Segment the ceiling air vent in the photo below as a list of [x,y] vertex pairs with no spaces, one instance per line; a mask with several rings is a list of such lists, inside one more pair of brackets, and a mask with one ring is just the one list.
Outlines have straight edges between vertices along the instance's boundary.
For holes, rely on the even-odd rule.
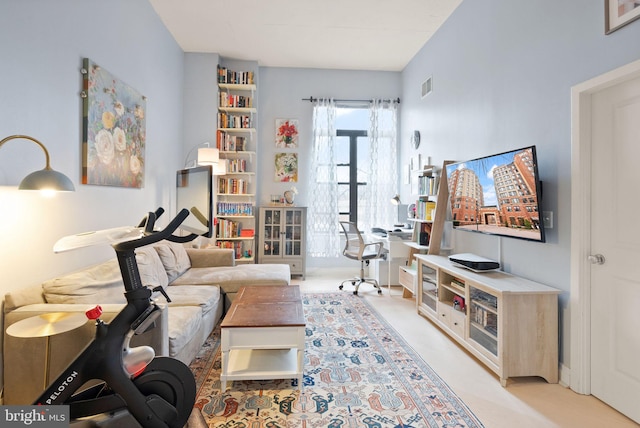
[[423,99],[433,91],[433,81],[432,76],[430,76],[422,83],[421,90],[421,95]]

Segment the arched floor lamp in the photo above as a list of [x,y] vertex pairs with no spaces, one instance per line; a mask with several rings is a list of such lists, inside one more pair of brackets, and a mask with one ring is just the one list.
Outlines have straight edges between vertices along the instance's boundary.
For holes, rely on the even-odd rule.
[[71,180],[65,175],[52,169],[50,165],[50,157],[46,148],[41,142],[34,138],[26,135],[12,135],[0,140],[0,148],[5,143],[14,139],[24,139],[32,141],[41,147],[45,154],[46,162],[45,168],[41,170],[33,172],[28,175],[22,180],[18,186],[19,190],[34,190],[57,191],[75,191],[75,188]]

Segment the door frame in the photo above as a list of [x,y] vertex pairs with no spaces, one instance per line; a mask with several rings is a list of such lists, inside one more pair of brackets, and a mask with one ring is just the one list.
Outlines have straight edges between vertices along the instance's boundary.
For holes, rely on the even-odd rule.
[[591,172],[591,105],[593,95],[612,86],[640,77],[640,59],[572,87],[571,92],[571,136],[571,209],[570,306],[571,321],[570,334],[570,388],[576,392],[584,394],[591,394],[591,330],[590,326],[591,316],[590,306],[591,302],[590,264],[587,259],[591,252],[590,244],[591,208],[591,188],[590,184]]

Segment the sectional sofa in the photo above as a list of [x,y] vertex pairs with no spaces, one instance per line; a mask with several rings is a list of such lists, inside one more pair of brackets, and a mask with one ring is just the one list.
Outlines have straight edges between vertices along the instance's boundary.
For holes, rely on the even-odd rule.
[[[291,279],[289,264],[252,264],[235,266],[233,250],[188,248],[168,241],[163,241],[154,245],[137,249],[136,258],[143,284],[150,287],[162,286],[170,298],[169,304],[159,292],[156,300],[165,306],[156,327],[134,338],[132,345],[147,344],[153,347],[158,355],[169,355],[189,365],[234,298],[239,288],[245,285],[288,285]],[[125,304],[124,287],[116,258],[103,263],[46,281],[40,285],[25,288],[6,294],[3,313],[4,338],[3,349],[4,404],[30,404],[44,388],[45,364],[49,361],[49,381],[53,380],[86,345],[93,337],[95,329],[92,321],[74,330],[52,336],[36,338],[21,338],[8,335],[5,330],[11,325],[23,319],[51,312],[83,312],[98,304],[103,308],[102,320],[109,322]]]

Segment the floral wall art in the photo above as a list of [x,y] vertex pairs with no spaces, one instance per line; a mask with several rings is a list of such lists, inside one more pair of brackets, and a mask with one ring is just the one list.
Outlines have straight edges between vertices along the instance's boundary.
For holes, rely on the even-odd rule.
[[275,182],[298,182],[298,157],[297,153],[275,153]]
[[146,131],[146,98],[133,88],[118,79],[89,59],[85,57],[83,71],[83,130],[82,183],[87,184],[139,188],[144,186],[144,174]]
[[276,148],[298,148],[298,119],[276,119]]

